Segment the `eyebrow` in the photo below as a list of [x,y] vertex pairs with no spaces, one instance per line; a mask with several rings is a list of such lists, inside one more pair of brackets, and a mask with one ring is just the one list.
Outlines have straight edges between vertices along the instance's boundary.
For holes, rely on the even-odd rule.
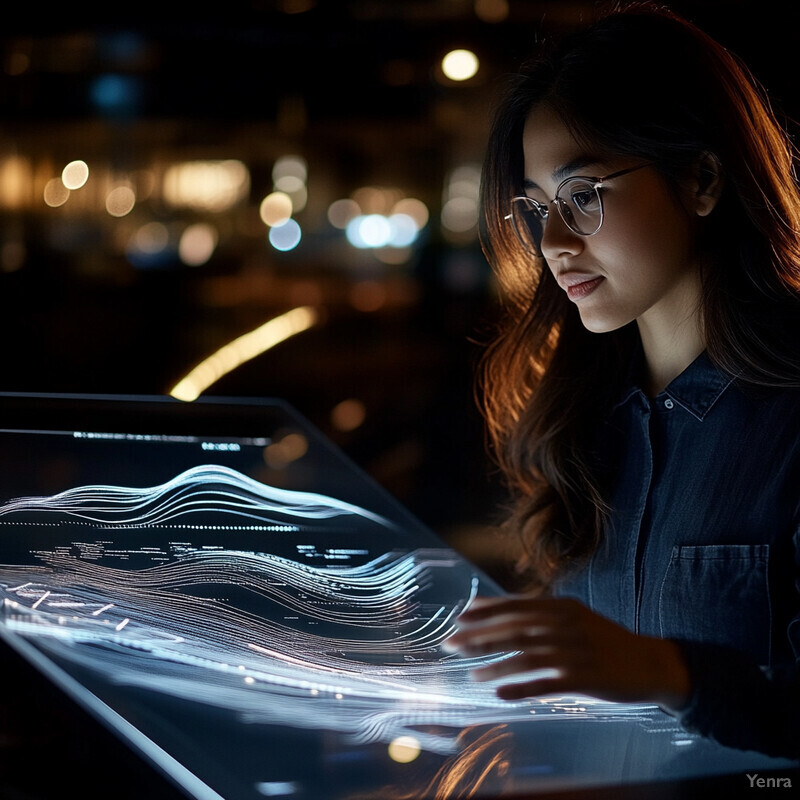
[[[585,168],[586,166],[594,164],[599,164],[599,158],[592,156],[581,156],[566,163],[556,168],[552,174],[555,182],[559,183],[566,178]],[[526,178],[522,181],[524,189],[540,189],[540,187],[532,180]]]

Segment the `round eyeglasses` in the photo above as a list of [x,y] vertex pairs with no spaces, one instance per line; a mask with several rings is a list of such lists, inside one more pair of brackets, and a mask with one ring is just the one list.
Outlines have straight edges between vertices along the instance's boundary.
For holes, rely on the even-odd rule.
[[541,243],[550,211],[549,206],[555,204],[563,221],[572,232],[582,236],[590,236],[596,234],[601,228],[604,218],[604,210],[601,190],[604,183],[648,166],[652,166],[652,161],[612,173],[603,177],[572,176],[567,178],[558,185],[554,199],[544,204],[527,196],[513,197],[511,201],[511,213],[503,218],[510,221],[517,236],[526,249],[537,256],[541,255]]

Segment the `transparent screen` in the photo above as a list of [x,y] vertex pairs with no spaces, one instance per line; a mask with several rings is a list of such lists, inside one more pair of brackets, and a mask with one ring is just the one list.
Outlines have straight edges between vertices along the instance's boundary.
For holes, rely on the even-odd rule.
[[33,428],[27,415],[18,415],[21,426],[0,430],[0,599],[0,632],[5,640],[187,793],[200,798],[432,798],[446,792],[482,797],[688,777],[781,765],[773,760],[726,750],[683,733],[655,707],[608,704],[584,697],[547,697],[513,704],[496,699],[493,685],[469,680],[470,669],[495,657],[465,659],[441,648],[459,614],[476,596],[501,590],[421,524],[284,404],[211,405],[202,419],[158,403],[97,403],[95,414],[67,413],[82,404],[74,399]]

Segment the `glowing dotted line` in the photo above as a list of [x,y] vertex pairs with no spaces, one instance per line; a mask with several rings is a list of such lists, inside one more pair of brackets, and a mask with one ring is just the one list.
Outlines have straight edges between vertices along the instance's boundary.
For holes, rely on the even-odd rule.
[[111,525],[103,525],[81,521],[67,520],[59,523],[47,523],[12,521],[4,521],[2,525],[8,525],[42,527],[60,527],[64,525],[76,525],[108,530],[150,528],[167,529],[218,530],[289,532],[295,533],[300,531],[300,527],[288,525],[260,526],[200,525],[177,524],[169,526],[145,523],[136,525],[129,524]]

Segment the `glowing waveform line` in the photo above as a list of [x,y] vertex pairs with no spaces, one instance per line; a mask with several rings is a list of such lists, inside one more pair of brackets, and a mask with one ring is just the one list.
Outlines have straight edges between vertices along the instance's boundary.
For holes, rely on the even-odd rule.
[[[185,579],[189,573],[184,566],[177,565],[181,574],[176,574],[171,565],[160,566],[138,571],[135,586],[129,586],[130,601],[145,602],[150,613],[140,617],[144,622],[146,617],[153,623],[158,623],[167,603],[174,622],[176,617],[194,618],[196,612],[192,610],[192,604],[197,604],[198,599],[152,594],[153,589],[165,589],[199,582],[228,583],[218,572],[204,570],[194,573],[192,581]],[[429,618],[415,620],[421,625],[392,639],[367,642],[311,636],[316,643],[312,649],[384,649],[388,644],[396,652],[406,650],[405,641],[416,650],[425,649],[428,642],[434,643],[445,635],[448,624],[458,609],[453,609],[446,613],[446,607],[440,606]],[[96,606],[91,596],[100,591],[116,590],[120,585],[117,571],[94,564],[83,563],[69,556],[41,553],[57,572],[50,577],[59,583],[66,573],[81,584],[94,587],[91,592],[81,591],[81,598],[87,605]],[[361,628],[402,624],[407,625],[415,621],[409,617],[403,621],[393,613],[348,613],[342,608],[328,610],[312,607],[308,602],[296,597],[290,599],[292,606],[303,613],[319,619],[329,619]],[[347,583],[347,576],[338,571],[335,589],[316,595],[324,599],[351,602],[355,598],[351,595],[345,596],[341,590]],[[231,626],[234,622],[230,608],[213,610],[204,602],[204,613],[225,626],[228,636],[232,635]],[[16,586],[18,597],[24,590],[30,598],[42,600],[47,593],[48,585],[28,583]],[[237,627],[250,639],[254,632],[254,620],[248,613],[234,612]],[[385,583],[384,587],[373,587],[387,601],[393,592],[390,576],[396,570],[387,568],[384,562],[381,570]],[[271,595],[274,590],[268,579],[259,578],[255,581],[246,581],[245,585],[259,593]],[[276,566],[275,562],[283,560],[272,556],[263,556],[257,559],[250,553],[246,560],[257,560],[268,570]],[[372,563],[351,569],[356,573],[373,568],[383,560],[376,559]],[[101,607],[89,613],[96,619],[98,614],[114,606],[106,602]],[[242,575],[240,571],[224,564],[224,573]],[[426,556],[422,561],[426,569],[436,565]],[[263,629],[267,639],[275,635],[275,630],[268,628]],[[58,593],[62,599],[77,600],[73,588],[71,597]],[[54,598],[52,590],[46,604],[52,607]],[[129,603],[125,603],[126,609],[123,613],[129,615]],[[403,558],[405,564],[416,559]],[[308,568],[305,564],[300,572],[306,572]],[[311,570],[321,576],[321,570]],[[469,595],[474,596],[474,585]],[[231,555],[223,553],[212,557]]]
[[189,402],[194,401],[204,391],[221,378],[242,364],[265,352],[285,340],[314,326],[319,320],[319,313],[311,306],[300,306],[268,321],[256,329],[235,339],[218,350],[195,367],[170,390],[169,394],[176,399]]
[[[232,509],[247,507],[254,511],[269,511],[315,519],[323,519],[344,514],[360,516],[387,527],[392,527],[388,520],[361,507],[321,494],[282,489],[264,484],[228,467],[216,465],[201,465],[187,470],[164,484],[153,487],[139,488],[104,485],[92,485],[72,488],[52,496],[19,498],[9,501],[0,508],[0,516],[14,512],[41,510],[62,512],[95,522],[110,524],[160,523],[191,512],[197,506],[206,511],[219,511],[256,518],[258,515]],[[220,489],[208,489],[207,484],[230,486],[239,491],[239,495]],[[124,515],[122,519],[105,519],[97,514]],[[205,501],[185,499],[187,495],[204,497]],[[219,496],[238,499],[220,503]],[[211,506],[211,498],[218,504]],[[142,510],[138,517],[132,514]]]

